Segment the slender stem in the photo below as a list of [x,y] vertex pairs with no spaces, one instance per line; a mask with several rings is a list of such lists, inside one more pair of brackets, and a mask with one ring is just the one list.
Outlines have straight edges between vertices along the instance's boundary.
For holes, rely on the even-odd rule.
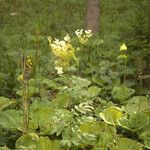
[[[140,100],[139,104],[138,113],[140,111],[142,102],[142,98],[140,94]],[[143,87],[142,83],[142,79],[140,78],[139,77],[141,87]]]
[[104,131],[107,131],[108,124],[106,122],[105,125]]
[[127,66],[127,62],[125,58],[124,65],[124,87],[126,84],[126,76]]
[[29,92],[29,85],[27,75],[25,63],[25,58],[22,56],[21,55],[22,59],[22,68],[23,82],[23,98],[22,102],[23,112],[23,132],[26,133],[28,132],[29,124],[29,102],[28,104],[29,100],[28,102]]
[[39,30],[37,27],[36,32],[35,39],[36,37],[35,44],[35,91],[36,93],[37,79],[37,71],[38,61],[38,57],[39,43]]
[[28,89],[29,85],[28,87],[28,81],[25,81],[24,84],[24,93],[23,106],[23,110],[24,114],[23,119],[23,127],[24,125],[23,129],[24,133],[27,133],[28,132],[29,124],[29,105],[28,101],[29,87]]

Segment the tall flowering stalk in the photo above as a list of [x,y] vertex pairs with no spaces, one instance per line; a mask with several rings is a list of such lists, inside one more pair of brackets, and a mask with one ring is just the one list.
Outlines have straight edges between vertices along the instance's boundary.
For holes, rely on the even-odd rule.
[[40,45],[39,46],[39,41],[40,31],[38,27],[37,26],[35,33],[35,59],[34,57],[35,61],[34,59],[35,63],[34,67],[35,69],[34,68],[35,80],[35,91],[36,93],[37,80],[37,76],[38,62],[38,53]]
[[88,42],[90,37],[92,37],[93,33],[92,34],[92,30],[85,30],[81,29],[80,31],[79,29],[75,31],[76,37],[77,35],[78,40],[82,47],[82,53],[81,51],[80,56],[83,56],[84,58],[84,60],[83,58],[84,62],[82,60],[82,65],[81,62],[82,57],[78,58],[81,59],[79,61],[80,63],[78,63],[78,75],[81,75],[80,69],[84,68],[85,66],[83,65],[87,64],[87,63],[89,56],[85,55],[86,52],[87,54],[87,50],[85,46]]
[[124,61],[124,86],[126,82],[126,78],[127,66],[127,56],[128,58],[127,53],[127,47],[125,43],[123,43],[120,47],[120,51],[121,53],[118,57],[118,59],[123,59]]
[[23,94],[22,106],[23,108],[23,132],[26,133],[28,132],[29,126],[29,80],[32,69],[32,61],[30,57],[28,55],[26,58],[22,56],[21,55],[22,65],[22,73],[18,78],[19,81],[22,81],[23,85],[23,92],[22,90]]

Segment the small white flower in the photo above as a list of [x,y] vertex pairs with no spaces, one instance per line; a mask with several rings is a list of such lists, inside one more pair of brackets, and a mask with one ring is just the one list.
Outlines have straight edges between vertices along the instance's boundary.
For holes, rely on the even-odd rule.
[[83,33],[83,29],[79,30],[79,29],[75,31],[75,33],[77,36],[81,36]]
[[11,16],[17,16],[19,14],[15,12],[13,12],[8,14]]
[[68,33],[64,38],[65,41],[68,42],[70,41],[70,37]]
[[54,49],[57,49],[59,47],[57,45],[52,43],[52,44],[49,45]]
[[59,44],[63,47],[67,44],[63,41],[60,41]]
[[61,67],[55,67],[56,71],[57,69],[57,74],[59,75],[63,74],[63,68]]
[[55,38],[55,39],[54,43],[58,45],[60,44],[59,39]]
[[80,33],[79,29],[74,32],[76,33],[74,34],[79,35],[79,31]]
[[92,30],[85,30],[86,35],[87,34],[91,34],[92,32]]
[[92,35],[92,30],[85,30],[86,37],[88,37],[88,38],[92,36],[93,34]]

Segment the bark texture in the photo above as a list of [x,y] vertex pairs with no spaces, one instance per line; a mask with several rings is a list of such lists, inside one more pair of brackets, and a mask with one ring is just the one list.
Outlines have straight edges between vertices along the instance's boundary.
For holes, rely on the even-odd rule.
[[100,29],[100,9],[99,0],[86,0],[86,29],[91,29],[93,33],[94,34],[99,33]]

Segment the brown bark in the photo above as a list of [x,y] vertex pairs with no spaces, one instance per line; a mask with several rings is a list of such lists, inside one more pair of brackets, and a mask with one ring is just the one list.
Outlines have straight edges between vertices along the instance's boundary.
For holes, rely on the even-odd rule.
[[88,29],[92,30],[93,34],[99,33],[100,27],[100,13],[99,0],[86,0],[86,29]]

